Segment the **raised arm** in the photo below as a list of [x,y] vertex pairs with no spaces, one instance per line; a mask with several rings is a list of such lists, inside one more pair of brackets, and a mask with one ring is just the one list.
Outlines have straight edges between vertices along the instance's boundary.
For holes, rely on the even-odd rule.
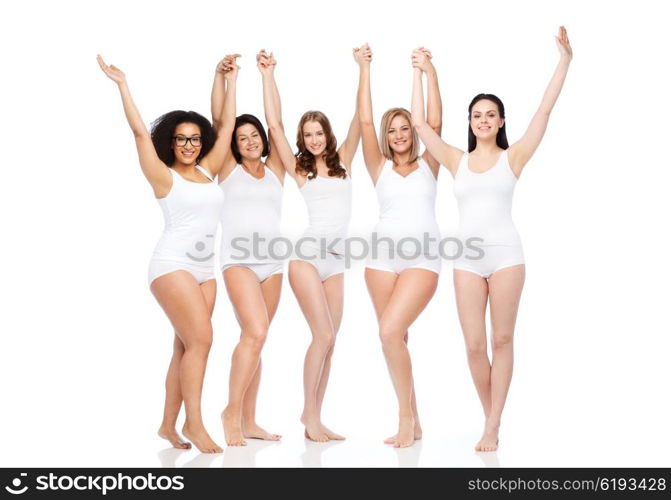
[[522,138],[511,146],[508,153],[510,165],[515,175],[519,177],[522,170],[533,154],[543,138],[549,120],[550,114],[558,98],[565,80],[572,57],[572,51],[567,34],[566,29],[561,26],[556,41],[560,54],[560,59],[553,75],[546,89],[540,105]]
[[376,183],[385,160],[378,143],[373,120],[371,91],[370,86],[370,65],[372,58],[372,52],[367,43],[357,49],[354,49],[353,53],[354,57],[360,68],[359,81],[357,97],[357,107],[360,126],[360,130],[364,160],[367,169],[374,184]]
[[[427,123],[440,137],[442,129],[442,102],[438,82],[437,73],[431,61],[432,57],[431,53],[426,47],[421,47],[413,51],[412,57],[413,67],[418,67],[427,75]],[[440,164],[430,153],[427,148],[422,156],[430,167],[436,177],[437,177]]]
[[257,66],[262,75],[264,108],[266,121],[278,156],[286,172],[298,182],[296,170],[296,160],[285,134],[280,113],[281,113],[281,105],[279,101],[279,92],[277,88],[274,76],[275,60],[264,53],[260,53],[257,59]]
[[419,67],[415,67],[413,79],[413,89],[411,109],[413,124],[417,131],[420,138],[433,158],[448,169],[454,177],[455,175],[461,158],[464,152],[457,148],[446,143],[427,122],[425,117],[422,78],[422,71]]
[[143,173],[152,187],[157,198],[166,197],[172,185],[172,176],[166,164],[161,161],[156,152],[149,133],[133,100],[124,74],[121,70],[113,65],[108,66],[99,54],[97,60],[103,72],[118,85],[126,118],[134,136],[141,168]]
[[[270,152],[265,162],[267,166],[271,169],[280,180],[283,183],[286,172],[273,135],[269,129],[268,136],[270,144]],[[256,55],[257,67],[261,64],[273,66],[273,72],[276,62],[272,53],[268,54],[265,50],[262,50]],[[275,107],[275,114],[279,117],[281,126],[282,124],[281,119],[282,115],[281,108],[281,101],[274,77],[272,81],[273,91],[273,100]]]
[[231,138],[235,123],[236,113],[236,82],[239,68],[236,61],[239,54],[228,55],[217,64],[211,97],[211,106],[213,125],[216,135],[216,140],[212,148],[199,164],[209,170],[213,177],[219,175],[219,183],[228,176],[235,166],[235,161],[231,152]]
[[349,127],[347,137],[338,150],[339,158],[345,166],[349,174],[351,175],[351,163],[358,147],[361,135],[361,131],[357,108],[355,105],[355,112]]

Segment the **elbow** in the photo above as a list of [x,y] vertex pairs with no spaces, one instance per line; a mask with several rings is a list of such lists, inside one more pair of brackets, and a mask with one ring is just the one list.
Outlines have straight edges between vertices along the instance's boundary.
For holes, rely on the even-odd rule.
[[134,137],[136,141],[139,141],[147,139],[147,140],[151,140],[151,137],[149,133],[146,129],[142,128],[140,129],[132,128],[132,130]]
[[359,123],[361,127],[374,127],[374,123],[373,122],[372,117],[367,116],[363,116],[363,115],[359,113],[358,118]]
[[426,124],[427,123],[426,121],[419,118],[415,115],[413,113],[412,118],[412,125],[414,129],[418,131],[423,128]]
[[268,128],[270,133],[274,135],[279,135],[284,134],[284,129],[282,121],[276,120],[272,121],[268,121]]
[[439,132],[442,128],[442,120],[438,119],[436,120],[428,119],[427,122],[428,126],[434,130],[435,131]]

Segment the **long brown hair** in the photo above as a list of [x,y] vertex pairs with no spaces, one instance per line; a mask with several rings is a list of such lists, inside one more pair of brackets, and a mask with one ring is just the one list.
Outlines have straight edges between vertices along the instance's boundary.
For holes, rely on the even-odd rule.
[[320,124],[327,139],[326,147],[323,154],[325,162],[328,168],[328,173],[330,177],[334,177],[347,178],[347,170],[341,166],[339,156],[337,150],[337,141],[334,135],[328,118],[320,111],[307,111],[301,118],[298,125],[297,138],[296,144],[298,149],[296,156],[297,162],[296,167],[296,171],[302,175],[306,175],[308,179],[314,179],[317,175],[316,159],[312,153],[307,149],[303,136],[303,128],[305,124],[310,121],[314,121]]

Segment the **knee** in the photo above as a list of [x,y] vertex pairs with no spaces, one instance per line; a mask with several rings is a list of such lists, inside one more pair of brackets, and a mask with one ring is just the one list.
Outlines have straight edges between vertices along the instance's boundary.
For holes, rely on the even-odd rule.
[[405,343],[404,342],[405,331],[401,331],[397,328],[392,325],[384,324],[384,323],[380,325],[379,334],[383,349],[395,346],[397,344]]
[[257,325],[252,325],[243,331],[242,340],[256,350],[261,350],[267,338],[268,330],[268,324],[255,324]]
[[326,330],[322,331],[313,333],[313,342],[315,343],[328,352],[332,351],[335,345],[335,332],[331,330]]
[[509,331],[505,331],[503,332],[493,332],[493,348],[496,350],[506,348],[512,345],[513,337],[513,333]]
[[192,351],[208,354],[212,344],[212,331],[211,327],[204,327],[192,333],[184,343],[184,352]]
[[467,354],[469,358],[475,358],[480,357],[487,354],[486,340],[466,340],[466,346]]

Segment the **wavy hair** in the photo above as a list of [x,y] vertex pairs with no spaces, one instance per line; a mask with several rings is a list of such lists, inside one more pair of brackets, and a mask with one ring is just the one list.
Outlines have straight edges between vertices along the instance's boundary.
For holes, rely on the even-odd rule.
[[200,152],[196,160],[196,164],[209,153],[213,146],[215,141],[215,133],[211,123],[208,119],[198,113],[191,111],[176,110],[167,113],[156,119],[151,125],[151,139],[158,156],[166,165],[170,167],[174,164],[175,158],[174,152],[172,148],[172,142],[176,127],[182,123],[192,123],[196,125],[200,128],[201,141],[202,144]]
[[393,161],[393,151],[389,145],[388,131],[394,118],[400,115],[406,119],[412,132],[412,147],[410,153],[409,163],[414,162],[419,156],[419,152],[420,144],[417,131],[412,125],[412,120],[411,113],[404,108],[391,108],[385,112],[381,120],[379,135],[379,142],[380,150],[385,158]]
[[[496,95],[482,93],[475,96],[468,107],[468,118],[469,122],[468,127],[468,152],[471,153],[476,147],[477,143],[477,139],[472,130],[470,122],[471,118],[471,112],[474,105],[481,100],[488,100],[493,102],[497,105],[500,117],[505,120],[505,110],[502,102]],[[508,149],[509,146],[506,133],[506,126],[504,120],[504,124],[498,131],[496,137],[497,146],[504,150]]]
[[327,139],[326,146],[323,154],[325,162],[328,168],[328,173],[330,177],[339,177],[343,179],[347,177],[347,173],[346,168],[342,167],[337,149],[337,141],[334,135],[328,118],[320,111],[307,111],[301,118],[298,125],[296,145],[298,149],[296,155],[296,171],[309,179],[314,179],[317,175],[316,159],[312,153],[306,147],[303,135],[303,127],[307,122],[314,121],[320,124]]

